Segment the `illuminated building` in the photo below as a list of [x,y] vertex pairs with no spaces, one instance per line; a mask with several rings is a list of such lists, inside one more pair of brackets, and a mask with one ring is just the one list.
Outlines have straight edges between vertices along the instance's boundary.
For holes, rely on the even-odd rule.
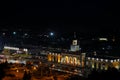
[[120,69],[120,59],[115,58],[117,59],[113,58],[106,58],[96,57],[98,58],[94,57],[86,57],[86,66],[90,68],[91,69],[96,69],[103,70],[107,70],[109,66],[110,67],[113,67],[117,69]]
[[106,38],[99,38],[100,41],[108,41],[108,39]]
[[79,50],[79,45],[77,44],[77,40],[73,40],[73,43],[72,43],[70,51],[79,51],[80,49]]
[[[117,69],[120,69],[120,58],[109,57],[105,56],[98,56],[96,55],[92,56],[88,56],[88,54],[86,57],[86,53],[82,53],[75,48],[72,48],[69,52],[63,53],[64,52],[58,53],[53,53],[55,52],[48,53],[48,61],[55,63],[53,62],[55,62],[66,65],[77,66],[81,67],[85,69],[86,68],[100,70],[108,70],[109,67],[113,67]],[[76,46],[77,44],[77,40],[73,40],[73,42],[72,46]]]
[[[79,50],[79,47],[77,39],[74,39],[71,46],[71,47],[69,52],[65,52],[64,54],[64,52],[56,53],[52,52],[48,53],[47,57],[48,55],[47,59],[48,57],[48,61],[55,63],[57,62],[58,63],[68,65],[74,66],[85,67],[85,58],[86,54],[85,53],[81,53]],[[76,35],[74,35],[74,38],[75,38]]]
[[73,39],[72,44],[70,48],[70,51],[74,51],[72,52],[79,51],[80,50],[77,39],[76,38],[76,34],[74,32],[74,41]]
[[[47,57],[48,55],[48,61],[55,63],[53,62],[55,62],[67,65],[77,66],[84,67],[85,65],[85,53],[76,53],[78,52],[74,53],[73,52],[69,53],[48,53]],[[78,56],[78,54],[79,54],[79,55]]]
[[4,54],[17,53],[26,53],[27,54],[28,53],[28,49],[25,48],[21,49],[17,47],[4,46],[4,48],[2,52]]

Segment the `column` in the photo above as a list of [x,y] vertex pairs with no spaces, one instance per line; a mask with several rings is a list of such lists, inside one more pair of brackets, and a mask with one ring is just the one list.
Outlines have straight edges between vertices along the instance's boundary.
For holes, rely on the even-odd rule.
[[85,57],[86,53],[82,53],[81,58],[82,58],[81,62],[81,66],[84,67],[85,65]]

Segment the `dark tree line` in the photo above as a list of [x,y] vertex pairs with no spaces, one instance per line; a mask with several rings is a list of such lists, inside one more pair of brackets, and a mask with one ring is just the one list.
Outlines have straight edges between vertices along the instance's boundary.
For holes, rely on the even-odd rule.
[[87,80],[120,80],[120,73],[117,69],[113,68],[108,68],[108,70],[104,71],[106,70],[101,71],[93,70],[91,74],[88,76]]
[[115,68],[108,68],[108,70],[100,70],[102,71],[94,70],[90,73],[92,74],[89,74],[87,78],[82,77],[78,76],[72,76],[66,80],[120,80],[120,72]]
[[5,63],[1,63],[0,66],[0,80],[2,80],[5,76],[5,69],[9,68],[8,67],[8,63],[6,61]]

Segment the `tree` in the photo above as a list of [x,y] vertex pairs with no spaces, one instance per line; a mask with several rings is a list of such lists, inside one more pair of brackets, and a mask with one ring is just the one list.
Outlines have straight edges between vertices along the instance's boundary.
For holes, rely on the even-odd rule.
[[28,75],[27,77],[27,72],[25,71],[23,76],[23,80],[29,80],[27,79]]
[[23,77],[23,80],[31,80],[31,74],[29,70],[28,74],[25,70]]
[[114,68],[108,68],[108,70],[103,70],[99,72],[95,70],[91,71],[93,72],[88,76],[88,80],[119,80],[120,71],[119,73],[118,70]]
[[29,80],[31,80],[31,75],[30,70],[27,75],[28,79]]
[[6,67],[2,64],[0,64],[0,80],[2,80],[4,78],[5,74],[4,67]]

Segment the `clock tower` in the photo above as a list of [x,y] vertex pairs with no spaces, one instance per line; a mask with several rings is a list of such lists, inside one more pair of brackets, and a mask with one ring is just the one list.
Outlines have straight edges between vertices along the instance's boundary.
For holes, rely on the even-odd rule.
[[74,39],[73,39],[70,51],[71,51],[75,52],[80,50],[79,47],[78,42],[76,38],[76,33],[74,31]]

